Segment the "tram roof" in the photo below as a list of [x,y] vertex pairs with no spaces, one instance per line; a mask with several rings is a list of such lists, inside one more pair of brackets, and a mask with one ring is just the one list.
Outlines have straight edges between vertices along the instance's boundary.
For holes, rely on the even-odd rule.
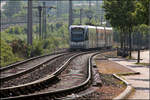
[[[71,25],[70,28],[74,28],[76,27],[80,28],[78,27],[83,28],[93,28],[96,29],[94,28],[100,29],[104,29],[104,27],[100,26],[96,26],[84,25]],[[105,27],[105,29],[110,30],[112,30],[112,27]]]

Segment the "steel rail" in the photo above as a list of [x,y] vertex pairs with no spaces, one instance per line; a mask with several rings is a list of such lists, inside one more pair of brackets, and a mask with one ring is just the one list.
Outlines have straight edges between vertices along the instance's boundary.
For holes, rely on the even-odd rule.
[[44,85],[46,83],[48,83],[53,80],[56,79],[57,76],[64,70],[66,66],[68,66],[69,63],[76,57],[80,55],[86,53],[84,52],[85,53],[80,53],[73,56],[68,59],[58,70],[54,72],[50,75],[48,75],[45,77],[36,81],[29,83],[21,85],[11,87],[5,88],[1,88],[0,91],[1,96],[8,97],[6,96],[11,96],[8,94],[11,94],[16,95],[16,91],[17,91],[21,90],[22,92],[22,94],[27,94],[26,91],[23,90],[30,90],[31,88],[36,90],[32,91],[29,92],[33,92],[36,91],[38,86],[40,86],[40,87]]
[[[40,79],[36,81],[29,83],[28,83],[21,85],[9,87],[4,88],[0,88],[0,94],[3,94],[5,92],[9,92],[7,91],[12,92],[9,90],[16,90],[18,88],[22,88],[28,86],[36,84],[34,83],[39,83],[43,81],[44,81],[49,78],[51,79],[55,78],[53,77],[54,75],[53,74],[55,74],[55,72],[53,72],[52,74]],[[25,71],[21,73],[19,73],[12,77],[16,77],[27,73],[33,71],[38,68],[45,63],[49,62],[50,61],[58,58],[62,56],[68,54],[66,53],[62,54],[61,54],[46,61],[41,63],[41,64],[36,65],[28,70]],[[60,70],[59,68],[56,72],[57,73],[58,70]]]
[[59,53],[61,54],[57,56],[49,59],[34,66],[26,70],[21,71],[15,74],[4,77],[0,77],[0,81],[2,82],[10,80],[18,77],[24,75],[37,69],[46,63],[57,58],[62,56],[66,54],[66,53],[63,54]]
[[53,55],[58,54],[65,53],[67,50],[66,51],[56,52],[53,53],[40,56],[33,57],[25,60],[14,63],[4,67],[0,68],[0,73],[3,71],[13,68],[14,68],[19,65],[26,63],[32,60],[33,60],[44,57]]
[[[92,81],[92,60],[93,56],[94,56],[98,53],[94,53],[88,60],[88,65],[87,70],[88,68],[87,78],[84,82],[79,85],[73,86],[69,88],[56,90],[55,91],[45,92],[33,94],[25,95],[15,96],[13,97],[1,98],[1,100],[28,100],[26,99],[35,100],[40,100],[38,99],[43,100],[39,98],[51,98],[55,99],[59,97],[64,97],[62,96],[67,95],[71,93],[75,93],[80,92],[80,91],[85,89],[89,87],[89,86]],[[69,59],[67,64],[69,64],[70,61],[71,63],[71,59],[73,59],[77,56],[79,55],[80,54],[76,55]],[[55,78],[55,75],[59,75],[55,73],[56,74],[53,74]],[[60,71],[57,71],[58,74]],[[61,68],[60,70],[62,70]]]

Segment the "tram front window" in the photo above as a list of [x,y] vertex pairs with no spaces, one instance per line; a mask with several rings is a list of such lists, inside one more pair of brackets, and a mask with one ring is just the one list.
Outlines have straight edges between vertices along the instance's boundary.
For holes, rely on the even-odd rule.
[[84,41],[84,29],[80,28],[72,28],[71,31],[71,41],[76,42],[80,42]]

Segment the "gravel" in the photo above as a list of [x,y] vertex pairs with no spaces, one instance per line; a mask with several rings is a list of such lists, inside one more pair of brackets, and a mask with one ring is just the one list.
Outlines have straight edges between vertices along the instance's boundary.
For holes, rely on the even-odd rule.
[[51,56],[47,56],[35,59],[19,65],[16,65],[15,67],[1,72],[0,76],[2,77],[6,77],[12,75],[13,75],[22,71],[25,70],[29,69],[36,65],[45,61],[52,58],[53,57],[57,56],[55,55],[49,55]]
[[69,88],[73,86],[78,85],[85,81],[86,80],[87,70],[87,61],[89,57],[92,54],[84,54],[86,55],[82,55],[77,57],[71,61],[71,62],[66,69],[62,72],[60,76],[58,76],[58,77],[60,81],[45,89],[38,92],[52,91],[62,89]]
[[[102,81],[102,86],[96,87],[92,86],[92,85],[87,89],[78,93],[77,95],[84,95],[81,97],[73,100],[104,100],[104,99],[106,100],[111,99],[117,96],[122,92],[123,92],[126,87],[123,83],[115,78],[111,75],[105,74],[100,74],[100,78]],[[89,92],[89,94],[85,94],[87,93]]]
[[67,59],[73,55],[74,54],[69,54],[71,55],[65,55],[58,58],[47,63],[34,71],[30,73],[28,73],[24,75],[8,81],[1,84],[1,88],[14,86],[23,84],[27,83],[32,82],[39,79],[44,77],[49,74],[49,75],[53,72],[57,70]]

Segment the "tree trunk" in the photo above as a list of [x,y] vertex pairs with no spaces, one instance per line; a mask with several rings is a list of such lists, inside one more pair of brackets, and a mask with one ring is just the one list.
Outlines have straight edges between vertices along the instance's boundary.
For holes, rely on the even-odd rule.
[[140,63],[140,39],[141,41],[140,37],[140,33],[138,31],[138,40],[137,38],[138,42],[138,54],[137,63]]
[[120,39],[120,48],[123,48],[123,32],[121,30]]
[[129,28],[129,58],[131,58],[132,45],[131,40],[131,28]]
[[126,35],[124,30],[123,35],[123,57],[125,57],[126,53],[125,55],[126,43]]

